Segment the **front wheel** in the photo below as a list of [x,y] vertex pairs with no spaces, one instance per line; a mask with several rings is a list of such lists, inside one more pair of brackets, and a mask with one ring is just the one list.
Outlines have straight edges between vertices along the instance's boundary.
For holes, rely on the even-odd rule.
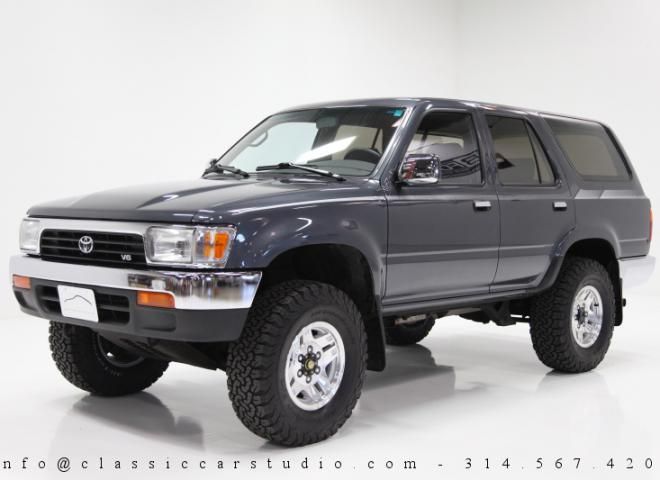
[[240,339],[230,345],[227,362],[228,391],[235,411],[242,423],[255,434],[281,445],[297,446],[318,442],[334,434],[350,416],[361,392],[366,366],[366,335],[360,313],[351,299],[343,292],[332,286],[316,282],[293,281],[277,285],[260,294],[252,308]]
[[140,357],[113,344],[91,329],[57,322],[51,322],[49,340],[52,357],[61,374],[72,384],[81,389],[99,396],[119,396],[142,391],[157,381],[168,367],[168,362]]
[[568,257],[565,261],[555,285],[532,301],[530,316],[530,331],[533,345],[539,359],[546,365],[556,370],[569,373],[578,373],[588,371],[596,367],[603,359],[609,347],[613,332],[615,320],[615,295],[611,280],[603,265],[591,259],[576,257]]

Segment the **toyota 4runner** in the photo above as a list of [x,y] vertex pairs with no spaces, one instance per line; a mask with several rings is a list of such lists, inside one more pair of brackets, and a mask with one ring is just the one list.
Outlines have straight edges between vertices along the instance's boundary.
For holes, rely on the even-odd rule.
[[156,382],[171,361],[226,371],[229,395],[238,418],[253,432],[276,443],[292,446],[317,442],[334,434],[349,417],[359,397],[367,369],[383,370],[387,345],[411,345],[423,339],[441,316],[456,315],[478,322],[506,325],[528,322],[535,353],[548,368],[575,373],[591,370],[604,359],[615,328],[623,321],[624,288],[648,275],[654,264],[649,252],[652,228],[651,206],[621,145],[607,126],[594,121],[480,103],[435,99],[383,99],[305,106],[269,116],[207,167],[201,179],[107,191],[32,207],[20,226],[20,255],[10,259],[13,293],[24,312],[50,320],[50,346],[56,366],[70,383],[94,395],[115,396],[138,392]]

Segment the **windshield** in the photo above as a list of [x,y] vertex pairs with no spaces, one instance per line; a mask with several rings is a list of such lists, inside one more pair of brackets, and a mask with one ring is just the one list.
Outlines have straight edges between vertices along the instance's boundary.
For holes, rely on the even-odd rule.
[[227,152],[220,160],[219,164],[236,168],[249,172],[256,172],[258,167],[290,162],[326,170],[345,176],[367,176],[373,171],[392,138],[404,114],[405,108],[373,107],[349,107],[347,108],[323,108],[283,113],[271,116],[259,125]]

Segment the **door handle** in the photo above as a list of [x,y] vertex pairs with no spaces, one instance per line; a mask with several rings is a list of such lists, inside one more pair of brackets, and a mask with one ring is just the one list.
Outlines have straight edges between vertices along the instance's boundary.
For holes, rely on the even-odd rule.
[[486,211],[490,210],[492,206],[490,201],[477,201],[475,200],[473,205],[475,210],[478,211]]
[[553,209],[556,211],[566,211],[567,209],[567,202],[563,201],[557,201],[553,202]]

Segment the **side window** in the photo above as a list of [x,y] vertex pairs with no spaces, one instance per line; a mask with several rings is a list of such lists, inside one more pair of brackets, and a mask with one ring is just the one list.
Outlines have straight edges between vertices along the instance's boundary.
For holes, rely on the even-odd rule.
[[538,138],[524,120],[515,118],[492,115],[486,116],[494,147],[499,180],[504,185],[550,185],[555,183],[555,178],[547,157]]
[[457,185],[481,184],[482,180],[481,161],[475,133],[474,125],[470,114],[454,112],[431,112],[424,117],[413,139],[408,147],[407,154],[416,153],[432,154],[438,157],[441,169],[440,184]]
[[540,183],[544,185],[551,185],[555,183],[556,179],[553,172],[546,154],[536,134],[532,129],[528,127],[528,132],[530,136],[539,173]]
[[626,180],[630,179],[630,173],[622,156],[608,133],[603,126],[598,123],[578,120],[553,117],[545,117],[567,158],[579,175],[588,180]]

